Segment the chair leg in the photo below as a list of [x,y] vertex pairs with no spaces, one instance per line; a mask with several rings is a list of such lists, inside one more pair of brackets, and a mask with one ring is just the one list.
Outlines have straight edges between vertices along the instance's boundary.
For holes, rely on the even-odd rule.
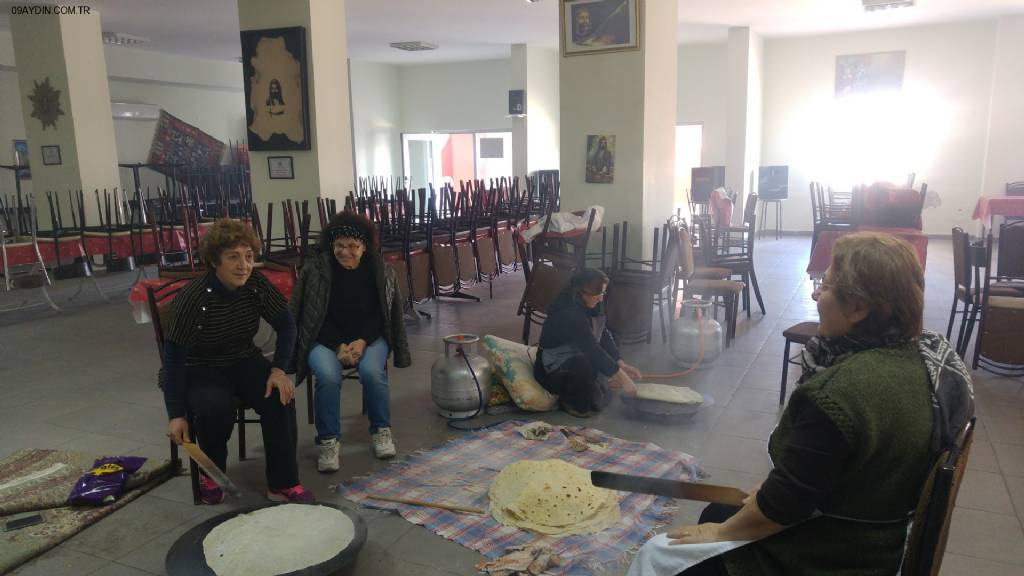
[[190,471],[190,481],[194,505],[198,505],[201,503],[199,477],[200,474],[198,466],[195,461],[190,459],[189,469]]
[[748,273],[744,272],[742,275],[742,280],[744,284],[742,296],[743,296],[743,307],[746,311],[747,317],[749,318],[751,317],[750,294],[750,279]]
[[785,342],[783,361],[782,377],[781,382],[779,404],[781,407],[785,402],[787,383],[788,374],[789,356],[791,341],[787,338]]
[[969,304],[965,307],[964,316],[961,327],[962,337],[958,339],[957,348],[957,352],[961,355],[961,359],[965,357],[970,343],[977,317],[980,312],[980,305],[974,304]]
[[951,338],[951,334],[955,316],[958,302],[958,298],[955,292],[953,301],[950,312],[949,320],[947,328],[946,337],[947,341]]
[[522,333],[522,340],[523,344],[529,345],[530,323],[531,323],[530,316],[530,309],[524,309],[523,313],[524,317]]
[[663,298],[660,294],[657,300],[658,312],[658,316],[660,327],[662,339],[663,343],[667,342],[667,334],[665,322],[664,318],[663,303]]
[[765,309],[754,269],[752,264],[749,272],[750,278],[754,293],[760,309],[763,316],[767,314]]
[[243,407],[238,409],[237,419],[238,427],[239,460],[242,461],[246,460],[245,419],[245,408]]
[[314,389],[315,382],[314,377],[311,373],[307,379],[307,409],[308,423],[311,425],[315,424]]

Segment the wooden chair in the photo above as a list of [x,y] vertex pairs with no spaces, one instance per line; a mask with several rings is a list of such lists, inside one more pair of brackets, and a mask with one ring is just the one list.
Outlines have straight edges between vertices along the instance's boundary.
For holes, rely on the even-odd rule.
[[[998,375],[1014,377],[1024,375],[1024,341],[1019,337],[1024,328],[1024,298],[1017,290],[993,283],[993,274],[988,266],[981,298],[979,335],[976,340],[972,364],[973,369],[981,368]],[[1006,234],[1006,238],[1014,238],[1018,234],[1024,235],[1024,223],[1002,224],[1000,243],[1004,242],[1002,234]],[[986,240],[986,261],[990,262],[991,254],[992,236],[990,232]],[[965,353],[974,321],[973,314],[968,325],[967,333],[963,347]],[[1006,251],[1013,250],[1007,246]],[[1005,295],[1008,289],[1010,295]],[[1007,232],[1008,228],[1014,232]]]
[[793,342],[802,346],[806,344],[809,340],[817,334],[818,326],[818,322],[809,321],[799,323],[790,327],[783,331],[785,342],[783,358],[782,374],[780,390],[780,406],[785,403],[788,380],[788,369],[790,364],[800,364],[800,362],[792,359],[790,356],[790,347]]
[[703,268],[701,278],[696,275],[697,268],[689,232],[685,225],[679,225],[676,230],[676,243],[679,248],[679,259],[676,284],[670,309],[674,317],[675,307],[675,295],[682,289],[684,299],[698,295],[716,300],[722,300],[725,309],[726,333],[726,347],[735,338],[738,304],[744,286],[742,282],[727,280],[732,271],[727,268]]
[[754,261],[754,253],[756,234],[755,226],[756,220],[757,194],[750,194],[744,214],[744,226],[715,229],[705,220],[699,224],[698,230],[701,235],[701,244],[706,247],[705,254],[707,266],[731,269],[731,276],[739,276],[744,285],[743,304],[749,318],[751,313],[750,288],[752,288],[762,314],[766,314],[765,308],[757,280]]
[[812,252],[821,231],[829,230],[847,231],[854,228],[850,204],[843,204],[835,202],[831,194],[827,198],[819,182],[810,182],[810,193],[813,223],[812,242],[811,248]]
[[572,271],[559,268],[553,265],[538,262],[534,266],[518,308],[518,313],[524,317],[523,323],[522,340],[524,344],[529,344],[529,339],[531,324],[542,325],[546,317],[548,309],[558,295],[568,284],[571,277]]
[[[155,287],[149,285],[146,289],[148,304],[161,363],[160,373],[161,377],[160,385],[162,386],[164,349],[164,325],[171,320],[171,300],[188,284],[189,278],[177,278]],[[246,418],[246,407],[236,398],[236,415],[235,422],[238,428],[238,448],[239,460],[246,460],[245,424],[260,423],[259,418],[250,419]],[[190,460],[189,464],[192,494],[195,506],[200,503],[199,479],[199,469],[195,462]],[[177,445],[170,441],[171,471],[181,470],[181,462]],[[189,412],[186,416],[192,441],[197,441],[195,437],[196,429],[193,416]]]
[[941,567],[956,499],[969,458],[976,418],[972,418],[950,449],[942,453],[934,465],[923,488],[913,519],[900,572],[901,576],[938,576]]

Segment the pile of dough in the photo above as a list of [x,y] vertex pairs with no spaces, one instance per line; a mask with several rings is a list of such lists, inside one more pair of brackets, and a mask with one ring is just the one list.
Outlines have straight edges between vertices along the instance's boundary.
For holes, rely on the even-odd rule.
[[490,512],[499,523],[542,534],[557,536],[596,533],[613,526],[620,519],[619,498],[616,492],[592,486],[589,471],[558,459],[539,461],[521,460],[506,467],[496,475],[489,489]]
[[270,507],[237,516],[218,525],[204,538],[203,547],[207,565],[219,576],[276,576],[301,570],[327,561],[344,550],[355,537],[355,528],[351,519],[339,509],[319,505],[286,504]]
[[688,387],[680,387],[668,385],[652,383],[637,383],[637,399],[651,400],[676,404],[689,405],[701,405],[704,401],[704,397],[699,393]]

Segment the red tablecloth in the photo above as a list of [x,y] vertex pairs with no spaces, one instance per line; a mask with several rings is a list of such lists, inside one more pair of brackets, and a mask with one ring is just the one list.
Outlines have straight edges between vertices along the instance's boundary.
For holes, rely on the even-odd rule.
[[[819,236],[811,255],[810,261],[806,270],[812,278],[821,278],[831,262],[831,256],[834,245],[839,238],[853,232],[847,231],[822,231]],[[861,228],[857,231],[870,231],[887,233],[905,240],[914,246],[923,269],[926,265],[928,241],[928,237],[916,230],[908,229]]]
[[855,191],[853,195],[854,217],[860,227],[907,228],[922,229],[921,215],[922,205],[921,193],[911,188],[893,187],[882,184],[876,184]]
[[1024,197],[979,197],[972,215],[972,219],[982,220],[985,223],[989,223],[992,216],[996,215],[1020,217],[1024,217]]
[[39,255],[37,255],[35,247],[31,241],[6,244],[4,251],[0,251],[0,264],[3,264],[6,254],[6,262],[8,266],[18,266],[38,263],[40,255],[43,261],[49,265],[57,263],[57,253],[59,244],[60,259],[62,264],[70,264],[76,258],[84,256],[79,236],[61,238],[58,243],[52,239],[38,239]]
[[[128,300],[133,309],[133,314],[137,323],[145,323],[150,321],[148,310],[147,295],[146,288],[160,286],[172,281],[167,278],[158,278],[154,279],[142,279],[134,285],[129,293]],[[294,287],[294,281],[290,271],[282,271],[261,269],[256,270],[265,276],[289,301]],[[174,297],[172,294],[166,302],[172,301]],[[184,279],[182,283],[188,283]]]

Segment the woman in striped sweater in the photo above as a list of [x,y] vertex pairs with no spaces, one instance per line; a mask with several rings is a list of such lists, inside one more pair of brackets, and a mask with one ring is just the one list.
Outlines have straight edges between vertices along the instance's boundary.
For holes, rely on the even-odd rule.
[[[296,332],[295,322],[285,299],[262,274],[254,271],[254,258],[261,245],[253,230],[241,222],[225,219],[215,223],[201,245],[201,256],[211,269],[184,287],[174,300],[165,338],[164,359],[164,395],[169,421],[166,435],[179,445],[190,437],[186,413],[193,415],[199,445],[222,470],[226,468],[227,444],[235,424],[236,398],[259,414],[266,454],[267,498],[276,501],[309,502],[315,497],[299,483],[296,456],[297,429],[294,402],[294,386],[284,372],[293,352]],[[277,331],[277,341],[273,361],[266,359],[253,341],[262,317]],[[220,487],[203,474],[200,479],[201,500],[207,504],[218,504],[225,498]]]

